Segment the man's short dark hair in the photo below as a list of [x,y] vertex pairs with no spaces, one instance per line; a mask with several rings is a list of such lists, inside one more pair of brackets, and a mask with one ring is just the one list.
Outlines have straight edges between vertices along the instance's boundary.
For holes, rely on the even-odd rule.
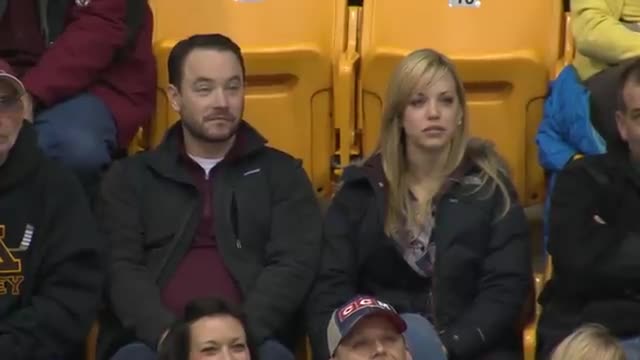
[[190,326],[196,321],[209,316],[229,316],[239,321],[242,325],[247,336],[247,345],[252,359],[256,359],[255,348],[250,337],[246,317],[239,307],[238,307],[218,298],[206,298],[192,301],[185,307],[184,316],[170,327],[169,332],[162,344],[159,354],[159,360],[181,360],[189,358],[191,338]]
[[634,84],[640,84],[640,57],[626,65],[623,71],[620,75],[617,92],[617,110],[622,112],[626,112],[627,108],[626,104],[624,100],[624,88],[630,81]]
[[234,54],[241,65],[243,80],[245,77],[245,66],[240,47],[232,40],[228,37],[224,35],[215,33],[217,34],[200,34],[194,35],[186,39],[180,41],[174,46],[169,55],[168,62],[168,67],[169,83],[179,89],[183,78],[184,70],[184,63],[187,56],[195,49],[211,49],[219,51],[228,51]]

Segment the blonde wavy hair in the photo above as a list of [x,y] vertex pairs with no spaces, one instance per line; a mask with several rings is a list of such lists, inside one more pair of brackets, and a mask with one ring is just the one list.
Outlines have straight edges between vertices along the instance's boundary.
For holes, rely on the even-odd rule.
[[556,348],[551,357],[551,360],[626,360],[625,354],[618,340],[610,334],[608,330],[602,326],[594,324],[590,324],[581,327],[561,342]]
[[504,162],[487,142],[477,140],[471,142],[468,133],[468,111],[463,84],[452,62],[442,54],[430,49],[421,49],[408,54],[396,68],[390,80],[384,105],[380,135],[377,147],[372,156],[380,154],[384,171],[389,187],[389,192],[385,225],[385,232],[388,236],[395,237],[406,230],[417,233],[431,212],[423,210],[430,208],[437,190],[430,194],[427,204],[416,204],[412,201],[407,177],[409,165],[406,154],[402,117],[416,88],[426,76],[430,76],[428,84],[448,72],[453,77],[459,106],[459,124],[449,146],[445,164],[442,175],[445,179],[459,166],[466,156],[481,169],[479,189],[488,184],[489,188],[487,195],[491,196],[497,187],[503,195],[503,208],[500,216],[504,216],[510,207],[510,194],[505,182],[508,172]]

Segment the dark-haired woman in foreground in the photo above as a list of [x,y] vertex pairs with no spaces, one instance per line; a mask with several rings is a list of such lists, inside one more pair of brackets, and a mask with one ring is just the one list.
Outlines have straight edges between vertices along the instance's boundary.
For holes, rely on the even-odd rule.
[[162,343],[159,356],[159,360],[194,360],[217,359],[248,360],[255,359],[253,348],[248,342],[247,327],[246,321],[241,311],[220,299],[203,299],[191,302],[185,309],[185,316],[173,325]]

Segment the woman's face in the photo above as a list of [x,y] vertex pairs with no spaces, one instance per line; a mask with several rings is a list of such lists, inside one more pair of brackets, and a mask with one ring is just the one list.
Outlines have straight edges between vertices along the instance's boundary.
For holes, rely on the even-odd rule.
[[445,148],[451,141],[461,120],[460,102],[456,92],[455,80],[449,71],[426,74],[415,89],[403,114],[402,124],[408,145],[414,148],[433,151]]
[[217,315],[203,318],[196,321],[191,325],[190,330],[191,336],[189,360],[203,360],[207,359],[234,360],[250,360],[251,358],[247,342],[245,330],[240,322],[236,319],[227,315]]

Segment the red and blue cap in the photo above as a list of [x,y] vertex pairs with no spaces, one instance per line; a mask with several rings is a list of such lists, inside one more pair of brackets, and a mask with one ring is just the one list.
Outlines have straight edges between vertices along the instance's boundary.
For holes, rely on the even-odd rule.
[[19,79],[9,64],[5,60],[0,60],[0,81],[6,81],[16,90],[16,95],[20,96],[25,93],[25,88],[23,84]]
[[332,356],[343,338],[349,335],[358,323],[364,319],[371,316],[380,316],[386,318],[397,330],[401,335],[408,328],[405,322],[392,306],[369,296],[357,296],[333,312],[327,328],[327,340],[329,352]]

